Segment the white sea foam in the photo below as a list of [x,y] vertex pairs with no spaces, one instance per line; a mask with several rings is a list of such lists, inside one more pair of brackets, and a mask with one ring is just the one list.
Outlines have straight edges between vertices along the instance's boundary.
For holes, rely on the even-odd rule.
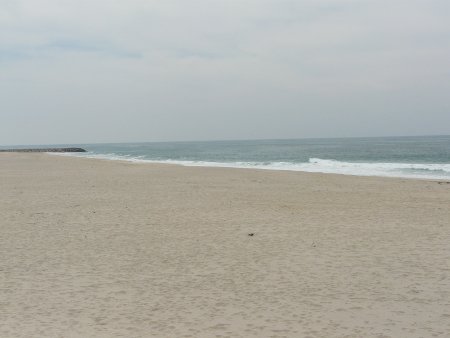
[[308,162],[299,163],[287,162],[220,162],[198,161],[170,160],[155,160],[147,159],[143,156],[119,155],[113,153],[107,154],[103,154],[85,153],[81,154],[75,153],[61,153],[63,154],[52,153],[52,155],[84,157],[111,160],[118,160],[139,163],[161,163],[187,166],[210,167],[245,168],[272,170],[296,171],[339,174],[361,176],[401,177],[408,178],[439,179],[445,179],[450,180],[450,164],[426,163],[389,163],[347,162],[328,159],[310,158]]

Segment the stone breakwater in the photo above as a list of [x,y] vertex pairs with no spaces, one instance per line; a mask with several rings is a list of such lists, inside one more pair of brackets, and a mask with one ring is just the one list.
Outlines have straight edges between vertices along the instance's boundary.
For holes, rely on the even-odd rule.
[[86,150],[81,148],[30,148],[26,149],[0,149],[0,152],[24,152],[28,153],[43,152],[56,152],[60,153],[67,152],[86,152]]

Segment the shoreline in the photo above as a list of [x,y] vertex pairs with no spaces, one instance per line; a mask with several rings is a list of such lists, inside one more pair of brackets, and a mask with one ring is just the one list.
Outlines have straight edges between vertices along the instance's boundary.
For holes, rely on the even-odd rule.
[[444,337],[450,335],[450,268],[449,185],[427,180],[248,169],[191,167],[162,164],[142,165],[126,162],[25,153],[21,154],[0,154],[0,252],[2,320],[0,324],[0,336],[17,338],[34,336],[95,337],[311,337],[315,338],[370,337]]
[[[250,170],[263,171],[286,172],[294,172],[309,174],[337,175],[341,176],[360,177],[367,177],[395,179],[401,179],[425,181],[432,181],[450,183],[450,177],[436,177],[434,178],[430,177],[400,176],[378,175],[372,175],[352,174],[328,172],[285,169],[280,169],[274,168],[234,166],[230,165],[228,166],[218,162],[218,165],[198,164],[185,164],[181,161],[161,160],[162,161],[154,160],[149,160],[132,158],[128,159],[124,158],[112,158],[97,156],[79,156],[70,154],[58,153],[47,153],[46,155],[85,159],[108,161],[138,164],[146,164],[150,165],[154,164],[158,165],[162,165],[198,168],[220,168],[227,169]],[[216,162],[206,162],[212,164]]]
[[65,147],[61,148],[14,148],[6,149],[0,148],[0,153],[82,153],[86,152],[86,150],[81,148],[69,147]]

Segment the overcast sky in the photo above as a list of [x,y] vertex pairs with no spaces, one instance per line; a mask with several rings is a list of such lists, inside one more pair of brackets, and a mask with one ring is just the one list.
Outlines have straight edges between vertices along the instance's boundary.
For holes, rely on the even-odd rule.
[[450,134],[450,0],[116,0],[0,0],[0,144],[36,144],[186,140],[287,138]]

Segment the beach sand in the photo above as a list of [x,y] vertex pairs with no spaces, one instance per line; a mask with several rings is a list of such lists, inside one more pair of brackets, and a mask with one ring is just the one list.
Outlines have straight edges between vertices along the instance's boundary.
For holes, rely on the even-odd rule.
[[0,337],[318,337],[322,338],[337,337],[450,337],[450,184],[429,181],[240,169],[188,167],[152,164],[142,164],[35,154],[0,154]]

